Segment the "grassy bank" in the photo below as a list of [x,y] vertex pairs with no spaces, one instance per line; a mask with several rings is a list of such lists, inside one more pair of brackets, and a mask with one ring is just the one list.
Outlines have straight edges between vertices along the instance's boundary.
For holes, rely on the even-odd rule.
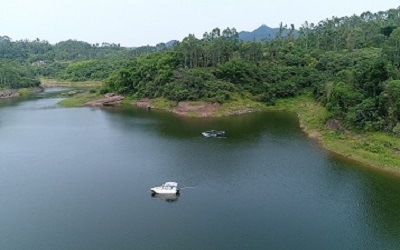
[[102,81],[94,81],[74,82],[55,79],[45,78],[40,79],[42,87],[47,88],[51,87],[55,87],[72,88],[79,89],[82,91],[71,91],[71,93],[66,93],[67,98],[59,102],[59,104],[65,107],[81,107],[85,106],[85,103],[94,100],[103,98],[103,96],[97,93],[98,92],[94,90],[102,86]]
[[[151,107],[157,109],[165,110],[189,117],[218,117],[234,115],[247,113],[264,110],[265,105],[260,103],[254,102],[250,100],[233,100],[229,102],[223,104],[214,109],[214,108],[206,106],[207,102],[203,101],[191,101],[185,102],[190,110],[182,112],[178,110],[178,103],[174,101],[170,101],[163,98],[156,98],[151,101]],[[199,108],[197,111],[195,107]]]
[[269,110],[284,110],[298,113],[301,126],[306,133],[311,137],[319,140],[323,147],[335,153],[339,154],[348,158],[353,159],[373,167],[395,172],[400,174],[400,141],[398,137],[390,134],[379,132],[366,132],[360,133],[352,131],[342,132],[338,131],[334,131],[325,127],[325,123],[328,117],[326,109],[317,103],[313,98],[305,96],[281,100],[277,101],[276,106],[268,107]]
[[215,113],[216,116],[223,116],[241,114],[264,110],[266,106],[262,103],[253,101],[249,98],[243,98],[238,95],[239,94],[236,94],[232,96],[231,101],[228,102],[221,105],[220,107]]
[[79,93],[75,95],[63,100],[58,103],[59,104],[65,107],[81,107],[85,106],[85,103],[91,101],[98,99],[104,98],[103,96],[97,93],[83,92],[84,93]]
[[46,88],[49,87],[56,87],[75,88],[94,88],[103,86],[101,81],[89,81],[79,82],[75,82],[60,80],[56,79],[42,78],[41,80],[40,78],[41,86]]
[[[84,107],[87,102],[89,102],[105,98],[105,96],[92,89],[88,90],[84,90],[80,89],[79,90],[66,93],[67,98],[57,103],[65,107]],[[120,105],[125,106],[132,106],[133,100],[128,97],[126,97],[120,104]]]
[[171,111],[176,107],[177,103],[176,101],[171,101],[167,99],[163,98],[156,98],[151,101],[151,107],[157,109],[165,110],[167,111]]

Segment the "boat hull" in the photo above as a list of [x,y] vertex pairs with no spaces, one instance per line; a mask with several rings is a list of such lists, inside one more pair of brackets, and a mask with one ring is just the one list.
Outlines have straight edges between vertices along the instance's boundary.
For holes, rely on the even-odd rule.
[[178,194],[180,190],[179,189],[179,188],[166,189],[159,187],[154,187],[156,188],[151,188],[151,192],[155,194]]
[[213,137],[213,134],[208,133],[206,132],[202,132],[202,135],[206,137]]

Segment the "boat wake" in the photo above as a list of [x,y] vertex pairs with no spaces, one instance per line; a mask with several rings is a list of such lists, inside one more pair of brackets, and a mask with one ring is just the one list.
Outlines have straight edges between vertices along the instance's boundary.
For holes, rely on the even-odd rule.
[[181,191],[183,189],[188,189],[197,188],[195,186],[193,187],[180,187]]

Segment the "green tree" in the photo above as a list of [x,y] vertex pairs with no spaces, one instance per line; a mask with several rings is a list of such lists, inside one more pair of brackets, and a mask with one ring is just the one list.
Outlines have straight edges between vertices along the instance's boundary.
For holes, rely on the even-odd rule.
[[399,67],[400,65],[400,28],[396,28],[391,34],[386,43],[383,49],[383,53],[385,58],[390,62],[397,67]]

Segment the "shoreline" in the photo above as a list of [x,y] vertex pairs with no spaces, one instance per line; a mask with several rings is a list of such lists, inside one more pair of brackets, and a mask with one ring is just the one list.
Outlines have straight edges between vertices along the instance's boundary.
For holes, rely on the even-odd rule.
[[[180,116],[191,117],[217,117],[243,114],[262,111],[284,111],[296,113],[299,120],[299,125],[302,130],[310,139],[314,140],[322,147],[329,152],[338,156],[360,163],[366,167],[372,169],[391,173],[400,176],[400,141],[398,137],[381,132],[366,132],[361,134],[354,131],[341,131],[327,128],[326,123],[330,114],[311,97],[303,95],[298,97],[278,100],[275,106],[267,106],[261,103],[255,102],[248,100],[235,100],[229,103],[225,103],[221,105],[200,101],[179,103],[160,98],[158,99],[148,99],[134,100],[127,98],[115,106],[125,106],[129,107],[133,106],[144,108],[162,110],[173,113]],[[75,97],[66,99],[59,104],[72,107],[84,106],[87,102],[102,98],[97,95],[87,93],[87,94],[79,94]]]
[[73,88],[90,88],[101,87],[102,83],[101,81],[93,81],[75,82],[63,80],[60,80],[52,78],[41,78],[40,80],[41,84],[40,86],[44,88],[58,87]]
[[372,132],[358,133],[354,131],[340,131],[327,128],[326,122],[329,115],[324,107],[320,106],[317,102],[308,97],[303,96],[289,99],[278,100],[276,107],[267,107],[267,110],[286,111],[296,113],[299,120],[300,129],[310,138],[314,140],[325,150],[339,157],[362,164],[364,168],[389,173],[400,176],[400,139],[392,135],[381,132]]
[[[298,97],[278,100],[275,106],[266,106],[262,104],[254,102],[236,102],[223,104],[205,115],[203,110],[204,102],[185,102],[185,105],[196,104],[190,106],[200,106],[200,112],[196,112],[193,108],[189,108],[189,112],[179,112],[179,105],[173,108],[161,108],[157,106],[151,107],[168,111],[178,115],[189,117],[215,117],[235,115],[264,111],[283,111],[296,113],[299,120],[299,125],[302,131],[311,139],[317,142],[322,148],[330,153],[342,158],[362,164],[364,168],[389,173],[400,176],[400,142],[396,143],[393,141],[400,141],[395,136],[380,132],[367,132],[363,134],[357,133],[353,131],[341,131],[328,128],[326,123],[329,117],[328,111],[314,100],[311,97],[303,96]],[[377,147],[383,147],[387,143],[393,147],[379,152],[373,151],[377,149],[369,150],[357,145],[357,141],[362,144],[370,145],[374,146],[373,142],[378,141]],[[143,103],[138,107],[145,107]]]
[[265,106],[263,104],[251,101],[238,100],[234,101],[228,103],[220,104],[216,102],[196,101],[183,101],[177,102],[171,101],[161,98],[155,99],[151,99],[146,98],[131,102],[131,105],[136,106],[142,108],[164,110],[175,114],[180,116],[191,117],[200,117],[207,118],[227,116],[245,114],[249,113],[262,111]]
[[33,88],[29,88],[11,89],[0,89],[0,99],[5,99],[19,97],[42,92],[44,91],[44,88],[42,87],[31,87]]

